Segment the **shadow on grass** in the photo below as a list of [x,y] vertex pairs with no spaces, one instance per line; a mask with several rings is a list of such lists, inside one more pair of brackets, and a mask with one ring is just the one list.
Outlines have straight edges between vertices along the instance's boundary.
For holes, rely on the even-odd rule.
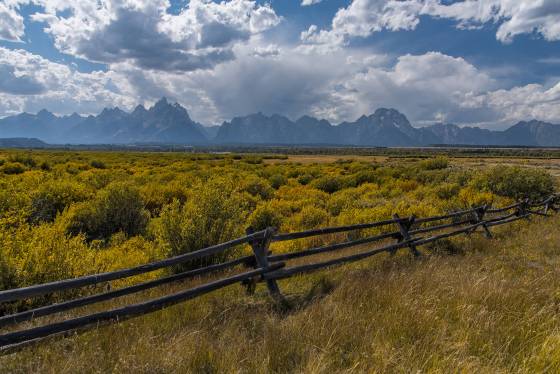
[[272,310],[282,316],[286,316],[300,311],[306,308],[315,302],[326,297],[328,295],[333,292],[336,287],[335,282],[326,276],[323,276],[313,283],[312,287],[307,292],[299,294],[291,294],[285,295],[285,299],[284,302],[275,303]]

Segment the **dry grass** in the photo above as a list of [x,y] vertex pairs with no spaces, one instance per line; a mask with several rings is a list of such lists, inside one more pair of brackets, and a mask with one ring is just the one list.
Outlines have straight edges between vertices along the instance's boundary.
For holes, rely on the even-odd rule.
[[22,372],[60,373],[121,372],[165,373],[172,372],[245,372],[270,373],[302,372],[319,373],[342,372],[560,372],[560,270],[560,236],[557,216],[550,219],[535,219],[530,223],[523,222],[503,229],[491,241],[476,235],[438,246],[438,252],[443,252],[451,246],[462,253],[455,255],[426,255],[417,260],[404,253],[393,258],[385,256],[309,276],[282,281],[280,286],[289,296],[292,306],[290,310],[277,310],[269,300],[264,289],[259,287],[256,296],[247,296],[239,285],[145,317],[62,340],[53,340],[0,359],[0,371],[13,373]]
[[325,155],[318,154],[314,155],[288,155],[286,159],[268,159],[263,161],[266,163],[275,164],[284,163],[319,164],[336,162],[342,160],[350,160],[368,162],[383,162],[387,161],[389,157],[385,156],[372,156],[350,155]]

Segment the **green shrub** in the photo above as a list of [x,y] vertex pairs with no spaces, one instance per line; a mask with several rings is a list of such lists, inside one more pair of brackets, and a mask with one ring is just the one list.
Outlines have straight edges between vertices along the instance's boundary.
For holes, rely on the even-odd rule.
[[26,171],[26,168],[24,164],[17,162],[8,162],[6,163],[0,167],[0,172],[5,173],[3,174],[11,175],[20,174]]
[[473,180],[473,186],[478,189],[484,191],[488,191],[500,196],[503,196],[518,200],[524,198],[528,198],[534,201],[537,201],[547,197],[555,191],[555,181],[553,176],[546,171],[541,169],[534,169],[518,167],[501,166],[497,166],[483,172]]
[[101,161],[97,160],[93,160],[90,162],[90,166],[96,169],[106,169],[106,164]]
[[458,184],[450,183],[442,183],[441,185],[437,186],[436,185],[435,192],[436,196],[440,199],[444,200],[448,200],[458,195],[461,188]]
[[270,182],[262,178],[255,176],[250,176],[244,180],[241,190],[247,192],[253,196],[259,196],[261,199],[266,200],[270,199],[274,195],[274,191],[272,187]]
[[265,204],[258,207],[249,217],[248,222],[248,226],[252,228],[256,231],[263,230],[269,227],[279,228],[282,223],[282,216],[277,208],[269,204]]
[[85,200],[88,195],[81,185],[68,182],[50,181],[40,186],[40,188],[31,195],[31,209],[29,219],[31,223],[52,222],[56,216],[73,203]]
[[284,185],[288,184],[288,180],[284,175],[280,174],[274,174],[276,175],[272,175],[269,179],[270,185],[271,183],[272,188],[277,189]]
[[51,171],[51,166],[47,161],[43,161],[39,166],[40,169],[44,171]]
[[339,190],[343,187],[343,182],[340,177],[332,176],[323,176],[313,181],[312,186],[324,192],[329,193],[333,193]]
[[354,175],[356,185],[358,186],[365,183],[374,183],[378,181],[378,180],[377,176],[374,171],[368,170],[361,170]]
[[69,213],[70,217],[67,227],[67,231],[74,235],[81,233],[85,234],[87,240],[108,240],[112,234],[121,231],[127,235],[132,236],[144,233],[146,227],[149,219],[149,213],[144,209],[144,205],[139,192],[137,188],[124,183],[113,183],[103,190],[101,190],[93,201],[76,205]]
[[[245,234],[248,203],[247,195],[236,192],[233,181],[223,178],[213,178],[202,184],[193,186],[187,202],[182,206],[177,200],[164,208],[154,230],[155,239],[167,250],[169,256],[177,255],[194,251],[227,241]],[[204,258],[176,267],[177,271],[195,267],[228,258],[234,251],[221,252],[210,258]]]
[[301,175],[297,178],[298,183],[299,183],[302,185],[306,185],[310,183],[314,180],[314,176],[310,174],[306,173]]
[[420,167],[426,170],[437,170],[444,169],[448,168],[449,164],[449,160],[445,157],[439,156],[437,157],[428,159],[420,162]]
[[290,218],[289,223],[290,229],[295,231],[313,229],[322,227],[326,226],[329,222],[330,215],[323,209],[312,206],[304,206],[302,210]]
[[36,161],[31,156],[24,154],[19,153],[17,154],[13,154],[8,157],[8,161],[15,163],[20,163],[24,165],[29,168],[33,168],[37,165]]
[[171,203],[175,200],[178,200],[182,204],[186,202],[187,198],[187,189],[182,187],[179,183],[175,182],[165,184],[159,183],[150,183],[145,185],[140,188],[140,191],[145,208],[150,212],[152,216],[158,216],[161,212],[164,206]]
[[344,210],[350,208],[354,208],[358,207],[361,201],[361,191],[357,188],[352,188],[348,189],[342,190],[331,195],[329,199],[327,204],[327,208],[331,215],[336,216],[340,214]]
[[263,162],[263,158],[258,156],[245,156],[244,158],[243,156],[243,161],[248,164],[252,164],[256,165],[264,163]]

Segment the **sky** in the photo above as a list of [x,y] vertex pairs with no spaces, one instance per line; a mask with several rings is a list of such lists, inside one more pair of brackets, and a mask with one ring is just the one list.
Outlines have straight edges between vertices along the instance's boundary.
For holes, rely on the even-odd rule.
[[441,122],[501,129],[522,120],[536,119],[560,124],[560,0],[270,0],[266,1],[230,0],[0,0],[0,118],[24,111],[34,113],[45,108],[57,114],[94,114],[109,106],[131,111],[138,104],[149,106],[163,96],[184,106],[194,120],[206,125],[216,125],[233,117],[259,112],[284,115],[292,119],[308,114],[335,123],[354,120],[381,107],[391,107],[403,112],[416,127]]

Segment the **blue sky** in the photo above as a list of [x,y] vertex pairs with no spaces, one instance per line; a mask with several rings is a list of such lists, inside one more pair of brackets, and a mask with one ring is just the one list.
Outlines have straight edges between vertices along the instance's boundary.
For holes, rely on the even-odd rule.
[[34,112],[46,108],[60,115],[76,112],[86,114],[95,113],[107,106],[118,106],[130,111],[137,104],[150,105],[163,95],[184,105],[194,119],[206,124],[216,124],[235,116],[260,111],[270,114],[279,113],[294,118],[308,114],[338,122],[354,119],[379,107],[393,107],[405,113],[415,126],[443,122],[501,128],[520,120],[536,118],[560,124],[560,3],[556,0],[467,0],[455,1],[433,0],[274,0],[270,1],[230,0],[219,2],[208,0],[175,1],[161,0],[84,0],[72,5],[50,0],[0,0],[0,117],[24,111]]

